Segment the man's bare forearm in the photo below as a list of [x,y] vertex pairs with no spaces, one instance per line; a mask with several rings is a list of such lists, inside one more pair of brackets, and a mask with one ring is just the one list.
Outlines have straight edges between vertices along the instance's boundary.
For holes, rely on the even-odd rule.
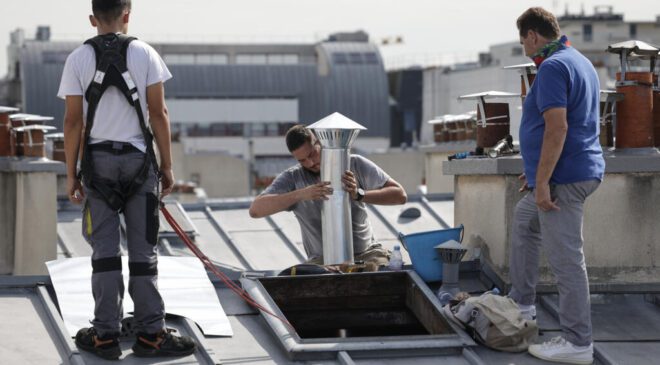
[[63,126],[65,155],[67,176],[71,178],[75,177],[77,172],[77,165],[79,154],[83,128],[82,100],[82,96],[67,96],[65,107],[66,108]]
[[172,169],[171,145],[169,116],[168,118],[167,109],[164,108],[161,112],[154,115],[150,115],[150,122],[154,136],[155,141],[159,152],[160,160],[160,169]]
[[165,94],[163,82],[151,85],[147,87],[147,101],[149,113],[149,122],[153,131],[154,137],[160,156],[160,170],[170,170],[172,166],[171,148],[170,123],[167,108],[165,102]]
[[388,186],[380,189],[374,190],[365,191],[365,196],[361,202],[372,204],[379,205],[398,205],[406,203],[407,199],[407,196],[405,192],[401,187],[397,186]]
[[254,218],[261,218],[287,209],[297,203],[304,200],[328,200],[327,196],[332,194],[332,189],[329,182],[321,182],[299,189],[290,192],[279,194],[267,194],[258,196],[253,202],[249,210],[250,216]]
[[294,191],[282,194],[271,194],[261,195],[255,198],[249,209],[249,213],[252,218],[260,218],[274,214],[285,210],[300,201],[300,190]]

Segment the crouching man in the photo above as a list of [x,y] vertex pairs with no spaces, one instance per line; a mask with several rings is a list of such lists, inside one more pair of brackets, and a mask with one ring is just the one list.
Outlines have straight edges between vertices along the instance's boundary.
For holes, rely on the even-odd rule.
[[[308,257],[308,263],[323,264],[322,222],[321,217],[323,202],[333,193],[329,183],[320,180],[321,164],[321,144],[309,129],[302,125],[297,125],[288,130],[285,138],[288,149],[299,164],[284,171],[253,201],[249,211],[251,217],[259,218],[271,215],[285,210],[293,212],[301,227],[303,244]],[[354,260],[386,266],[389,262],[389,252],[377,242],[368,218],[366,203],[384,205],[404,204],[407,200],[407,196],[400,184],[374,163],[360,155],[352,154],[350,158],[350,171],[346,171],[342,177],[343,189],[350,194],[354,253]]]

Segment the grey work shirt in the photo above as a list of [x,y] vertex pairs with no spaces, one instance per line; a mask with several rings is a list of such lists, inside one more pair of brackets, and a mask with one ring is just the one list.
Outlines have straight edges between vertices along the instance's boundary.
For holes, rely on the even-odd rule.
[[[301,228],[303,245],[309,258],[314,258],[323,256],[321,212],[324,200],[305,200],[297,203],[286,209],[293,212],[299,223]],[[320,182],[320,175],[316,175],[298,164],[280,173],[271,184],[261,194],[282,194],[301,189]],[[350,169],[355,175],[360,185],[365,191],[382,188],[390,178],[383,170],[371,161],[359,155],[352,154],[350,158]],[[369,221],[365,204],[361,202],[351,201],[351,215],[353,223],[353,237],[354,253],[360,253],[366,250],[371,244],[376,243],[372,228]]]

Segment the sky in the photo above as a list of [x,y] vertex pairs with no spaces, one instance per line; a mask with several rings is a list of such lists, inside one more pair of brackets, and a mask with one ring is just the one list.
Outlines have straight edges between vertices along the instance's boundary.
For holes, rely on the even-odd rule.
[[[517,40],[515,20],[529,6],[542,6],[558,14],[563,14],[567,5],[570,13],[579,13],[583,7],[587,14],[592,14],[595,5],[612,5],[616,13],[623,13],[626,20],[653,21],[660,13],[660,0],[589,0],[580,2],[551,0],[530,1],[526,0],[465,0],[459,1],[425,0],[134,0],[128,33],[146,41],[159,42],[220,42],[224,43],[265,42],[316,42],[333,32],[365,30],[374,42],[381,43],[382,39],[401,37],[404,42],[381,47],[381,52],[388,65],[404,64],[416,61],[423,63],[433,62],[446,64],[476,59],[477,53],[487,51],[490,45]],[[96,34],[87,17],[91,12],[91,0],[0,0],[0,77],[4,77],[7,71],[6,49],[9,42],[9,33],[19,27],[24,29],[27,38],[34,38],[38,25],[50,25],[52,40],[84,40]]]

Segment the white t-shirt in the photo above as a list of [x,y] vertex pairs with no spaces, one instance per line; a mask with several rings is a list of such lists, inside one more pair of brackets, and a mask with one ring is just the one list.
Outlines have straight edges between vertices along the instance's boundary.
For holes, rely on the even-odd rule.
[[[111,141],[128,142],[144,152],[146,148],[135,108],[129,104],[124,95],[115,87],[109,87],[103,94],[97,107],[92,129],[90,133],[90,143],[96,143],[104,141]],[[146,87],[152,85],[169,80],[172,76],[164,62],[157,52],[149,44],[135,39],[129,45],[127,52],[127,66],[132,78],[138,89],[138,94],[145,120],[148,127],[148,110],[146,101]],[[83,95],[83,119],[86,123],[88,104],[84,97],[85,92],[92,81],[96,70],[96,61],[94,51],[91,45],[81,45],[72,52],[68,57],[65,64],[57,96],[64,99],[68,96]]]

